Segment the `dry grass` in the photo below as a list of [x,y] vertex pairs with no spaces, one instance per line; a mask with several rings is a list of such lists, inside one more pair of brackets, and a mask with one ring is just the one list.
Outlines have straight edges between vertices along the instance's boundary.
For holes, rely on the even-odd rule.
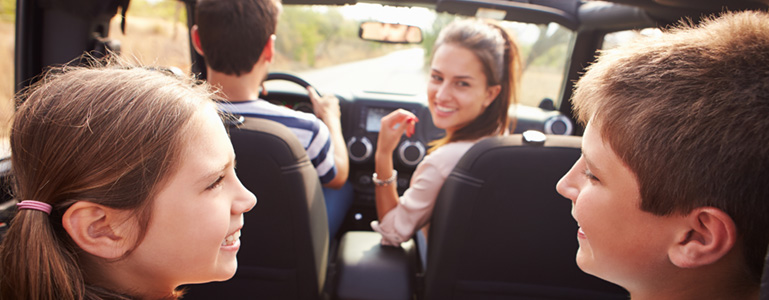
[[180,22],[173,22],[157,19],[138,17],[128,15],[125,35],[120,30],[121,17],[113,18],[110,29],[110,38],[121,41],[121,55],[144,65],[148,65],[168,67],[176,67],[187,73],[190,69],[189,34],[186,25]]
[[14,24],[10,23],[0,22],[0,139],[6,139],[9,133],[10,123],[14,110],[13,96],[14,90],[14,70],[13,66],[14,50]]
[[[190,69],[190,58],[188,42],[188,32],[186,26],[179,22],[174,23],[168,21],[129,16],[125,35],[119,31],[120,17],[114,18],[111,23],[110,38],[120,40],[122,47],[122,55],[144,65],[171,66],[177,67],[188,73]],[[14,92],[14,23],[0,22],[0,139],[8,138],[10,123],[14,110],[13,96]]]

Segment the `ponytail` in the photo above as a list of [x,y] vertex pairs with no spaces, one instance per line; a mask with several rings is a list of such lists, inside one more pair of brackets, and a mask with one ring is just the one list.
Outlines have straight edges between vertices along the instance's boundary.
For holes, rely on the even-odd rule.
[[0,296],[4,299],[66,299],[83,299],[84,291],[84,280],[71,247],[63,245],[64,241],[57,238],[50,221],[51,216],[42,211],[21,209],[16,215],[12,221],[3,241],[0,245],[0,264],[3,269],[0,273]]

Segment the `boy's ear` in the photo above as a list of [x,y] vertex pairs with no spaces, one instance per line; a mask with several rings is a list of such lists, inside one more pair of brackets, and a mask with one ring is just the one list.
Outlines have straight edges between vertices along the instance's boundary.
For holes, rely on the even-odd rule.
[[75,243],[83,250],[95,256],[107,259],[118,259],[133,247],[130,222],[126,213],[87,201],[78,201],[67,209],[62,218],[62,225]]
[[274,57],[275,49],[275,45],[276,35],[272,34],[268,40],[262,52],[262,58],[263,58],[265,62],[267,62],[271,63]]
[[190,31],[190,37],[192,41],[193,46],[196,52],[202,56],[205,56],[200,42],[198,26],[197,25],[193,25]]
[[737,235],[736,226],[730,216],[719,209],[711,207],[701,207],[695,209],[683,218],[682,227],[678,234],[678,243],[670,248],[668,254],[672,263],[681,268],[694,268],[714,263],[729,253],[736,243]]

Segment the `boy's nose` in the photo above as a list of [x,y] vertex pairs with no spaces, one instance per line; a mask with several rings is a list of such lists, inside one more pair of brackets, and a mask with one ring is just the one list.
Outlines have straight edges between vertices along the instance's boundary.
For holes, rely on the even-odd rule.
[[573,168],[568,172],[560,179],[556,185],[556,189],[559,194],[567,198],[573,202],[576,201],[579,191],[577,187],[573,185],[572,180],[574,169]]

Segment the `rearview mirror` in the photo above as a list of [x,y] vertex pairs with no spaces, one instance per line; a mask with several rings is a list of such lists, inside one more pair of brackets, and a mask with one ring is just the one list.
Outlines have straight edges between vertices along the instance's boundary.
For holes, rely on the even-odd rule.
[[422,32],[419,27],[410,25],[386,23],[373,21],[362,22],[360,26],[359,33],[360,38],[365,40],[382,42],[387,43],[407,44],[422,43]]

